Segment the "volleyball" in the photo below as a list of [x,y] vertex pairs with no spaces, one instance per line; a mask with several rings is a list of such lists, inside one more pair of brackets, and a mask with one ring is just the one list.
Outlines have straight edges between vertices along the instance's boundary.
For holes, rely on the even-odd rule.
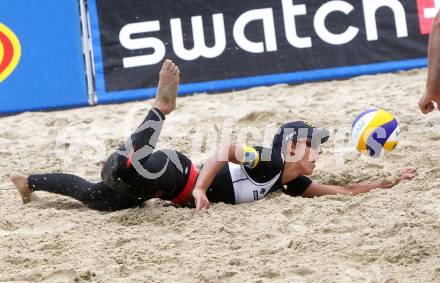
[[373,157],[378,157],[385,151],[391,152],[398,145],[398,137],[400,133],[398,122],[394,116],[385,110],[379,109],[369,109],[359,114],[353,122],[351,133],[351,137],[358,152],[365,155]]

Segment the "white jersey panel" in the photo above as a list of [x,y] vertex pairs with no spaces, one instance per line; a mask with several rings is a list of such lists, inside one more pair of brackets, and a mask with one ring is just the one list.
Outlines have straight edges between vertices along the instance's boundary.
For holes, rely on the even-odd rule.
[[280,176],[281,172],[268,182],[264,183],[259,183],[252,179],[247,173],[244,166],[236,164],[229,162],[229,169],[234,189],[235,199],[236,204],[250,202],[258,200],[264,197],[273,187]]

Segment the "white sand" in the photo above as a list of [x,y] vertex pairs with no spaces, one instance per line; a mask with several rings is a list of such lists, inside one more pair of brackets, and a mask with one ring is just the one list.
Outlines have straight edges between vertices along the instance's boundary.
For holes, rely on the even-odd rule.
[[[307,119],[318,125],[334,128],[347,128],[358,113],[372,106],[383,108],[395,114],[400,122],[402,132],[398,149],[380,160],[360,159],[349,144],[334,150],[335,134],[326,147],[313,179],[334,184],[343,184],[356,181],[379,180],[393,175],[399,168],[409,165],[418,166],[420,174],[415,180],[401,184],[390,190],[379,190],[356,196],[336,196],[311,199],[293,198],[279,194],[258,202],[236,206],[217,204],[204,213],[164,206],[160,201],[149,201],[145,207],[110,213],[93,211],[74,200],[56,195],[39,192],[40,201],[22,206],[16,193],[9,182],[6,173],[16,170],[27,173],[67,171],[97,181],[105,158],[122,140],[126,113],[132,109],[149,103],[143,102],[102,106],[46,113],[27,113],[0,119],[0,281],[95,282],[155,282],[159,281],[206,282],[232,281],[271,282],[351,282],[424,282],[440,280],[440,199],[438,191],[440,184],[440,112],[425,117],[419,113],[416,102],[424,89],[426,69],[395,74],[362,77],[349,80],[293,86],[282,85],[218,95],[200,95],[178,99],[178,109],[166,122],[159,146],[179,149],[199,162],[208,154],[192,149],[191,143],[203,128],[209,128],[204,141],[212,139],[228,124],[236,124],[232,129],[236,136],[242,127],[273,128],[288,120]],[[248,136],[249,144],[262,144],[264,138],[257,134]],[[130,127],[135,127],[145,112],[139,111]]]

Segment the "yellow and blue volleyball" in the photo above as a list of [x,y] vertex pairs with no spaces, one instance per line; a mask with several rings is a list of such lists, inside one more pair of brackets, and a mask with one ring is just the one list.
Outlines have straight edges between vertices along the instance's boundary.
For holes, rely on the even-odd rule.
[[353,122],[352,127],[351,136],[357,151],[365,155],[373,157],[378,157],[385,151],[391,152],[398,145],[398,137],[400,133],[400,130],[398,122],[394,116],[388,112],[381,109],[370,109],[360,113]]

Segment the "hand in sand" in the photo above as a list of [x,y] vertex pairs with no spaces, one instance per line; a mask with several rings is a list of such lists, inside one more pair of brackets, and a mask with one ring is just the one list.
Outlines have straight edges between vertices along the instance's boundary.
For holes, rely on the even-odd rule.
[[204,191],[198,188],[195,188],[192,193],[193,196],[195,201],[196,209],[199,210],[209,209],[211,205]]
[[397,183],[404,181],[410,180],[416,177],[417,175],[417,168],[415,167],[409,166],[407,167],[406,167],[401,170],[400,169],[398,180],[397,178]]
[[417,168],[415,167],[409,166],[404,168],[399,171],[399,175],[395,180],[395,181],[389,183],[387,182],[383,183],[383,187],[382,188],[388,189],[393,187],[403,181],[408,181],[416,177],[417,175]]

